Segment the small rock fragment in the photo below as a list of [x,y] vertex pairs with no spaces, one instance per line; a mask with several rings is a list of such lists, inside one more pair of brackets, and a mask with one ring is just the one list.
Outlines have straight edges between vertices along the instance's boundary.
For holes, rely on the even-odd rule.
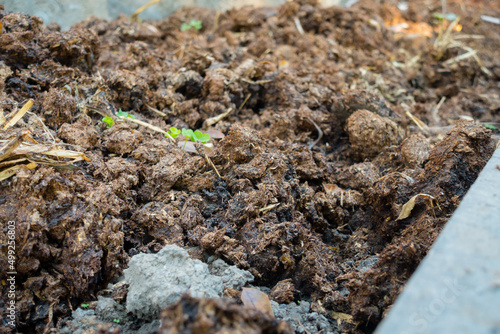
[[279,282],[273,287],[269,296],[273,300],[279,303],[286,304],[290,303],[294,301],[294,293],[295,287],[291,279],[287,279]]
[[[139,254],[131,258],[128,269],[124,271],[126,281],[129,285],[129,291],[127,297],[127,311],[134,313],[139,319],[152,319],[159,315],[161,310],[178,302],[183,294],[188,293],[194,297],[219,298],[222,294],[225,284],[230,287],[240,287],[253,278],[250,274],[242,274],[242,270],[231,270],[227,268],[221,271],[221,276],[212,275],[209,271],[208,265],[198,260],[191,259],[185,250],[175,245],[168,245],[156,254]],[[233,282],[234,278],[229,277],[230,273],[236,274],[238,282]]]

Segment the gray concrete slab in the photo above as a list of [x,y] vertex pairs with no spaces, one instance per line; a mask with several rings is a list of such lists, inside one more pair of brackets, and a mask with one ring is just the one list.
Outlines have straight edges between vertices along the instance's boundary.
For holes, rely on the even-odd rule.
[[389,313],[376,330],[375,334],[406,334],[437,333],[442,334],[451,333],[500,334],[500,148],[495,153],[464,198],[429,252],[407,284],[404,290],[395,303]]

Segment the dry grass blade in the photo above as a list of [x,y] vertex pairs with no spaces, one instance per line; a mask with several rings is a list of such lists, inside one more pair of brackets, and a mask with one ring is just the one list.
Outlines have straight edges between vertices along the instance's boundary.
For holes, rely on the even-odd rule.
[[68,159],[72,159],[74,162],[83,160],[88,161],[90,160],[83,154],[84,153],[69,150],[65,150],[57,148],[56,149],[52,149],[47,151],[41,152],[41,154],[55,157]]
[[460,18],[456,18],[444,31],[442,29],[439,33],[434,43],[434,48],[437,52],[436,60],[440,60],[443,56],[445,52],[450,46],[454,38],[453,31],[453,30],[458,23]]
[[207,127],[211,126],[215,124],[226,117],[231,113],[233,109],[230,107],[224,112],[216,116],[206,119],[205,124]]
[[407,109],[406,114],[417,126],[421,131],[427,134],[429,133],[429,130],[426,124],[419,119],[415,116],[409,111]]
[[465,53],[449,59],[444,62],[445,65],[451,65],[459,62],[468,58],[470,58],[477,54],[477,52],[476,50],[472,50],[470,51]]
[[21,145],[22,141],[23,138],[21,133],[19,133],[13,138],[12,138],[5,143],[0,149],[0,161],[2,161],[8,158],[17,147]]
[[19,163],[23,162],[27,160],[27,158],[20,158],[20,159],[4,161],[5,162],[0,162],[0,168],[5,167],[11,165],[15,165]]
[[[15,130],[3,131],[0,132],[0,168],[7,168],[0,171],[0,181],[4,180],[14,175],[23,168],[33,169],[39,164],[43,164],[57,167],[68,166],[78,161],[89,160],[83,153],[71,150],[66,150],[57,145],[52,142],[46,144],[37,142],[32,136],[31,130],[25,129],[13,129]],[[29,103],[25,109],[22,115],[26,112],[29,107]],[[28,161],[31,162],[25,165],[20,163]],[[18,112],[16,116],[22,114]]]
[[174,142],[175,142],[175,139],[167,132],[160,128],[156,126],[150,124],[146,122],[135,119],[129,118],[120,117],[120,118],[140,125],[148,128],[154,131],[159,132],[163,134],[168,137],[168,138]]
[[136,21],[138,17],[139,14],[151,6],[156,4],[160,2],[160,0],[153,0],[151,1],[145,5],[142,6],[135,11],[131,16],[131,20]]
[[31,163],[24,165],[16,165],[9,168],[0,172],[0,181],[2,181],[14,175],[22,169],[25,168],[32,169],[36,167],[36,163],[32,162]]
[[33,105],[34,101],[30,99],[25,104],[16,114],[13,118],[8,121],[4,126],[4,130],[9,129],[7,128],[11,127],[17,123]]
[[164,113],[161,111],[155,108],[148,105],[145,106],[151,111],[163,117],[166,117],[167,115],[168,114]]
[[321,139],[323,135],[323,131],[321,129],[310,117],[307,117],[307,118],[314,126],[318,132],[318,136],[316,140],[312,143],[309,145],[309,149],[312,149]]
[[294,22],[296,26],[298,32],[302,35],[305,33],[303,28],[298,17],[294,17]]

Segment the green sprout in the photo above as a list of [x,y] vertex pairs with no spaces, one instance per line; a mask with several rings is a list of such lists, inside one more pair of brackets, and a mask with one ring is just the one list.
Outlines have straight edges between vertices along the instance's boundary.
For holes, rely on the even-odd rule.
[[114,121],[111,117],[107,116],[103,118],[102,117],[102,121],[107,124],[107,128],[109,128],[113,126],[114,125]]
[[184,128],[180,130],[174,127],[170,127],[166,134],[170,135],[173,138],[175,138],[180,134],[187,138],[187,141],[196,142],[200,142],[204,144],[208,142],[210,139],[210,135],[202,132],[198,130],[194,131],[192,129],[188,129]]
[[81,304],[81,308],[88,308],[89,306],[89,304]]
[[493,124],[491,124],[485,123],[484,125],[486,128],[495,132],[498,131],[500,131],[500,127],[498,127]]
[[198,31],[201,30],[202,26],[202,22],[199,20],[191,20],[189,24],[183,23],[181,26],[181,30],[184,31],[191,30],[189,29],[193,28]]
[[435,12],[434,14],[433,12],[433,17],[440,21],[442,21],[446,19],[448,21],[453,21],[458,17],[456,14],[452,13],[447,13],[443,15],[443,13]]
[[168,131],[167,131],[168,133],[172,138],[176,138],[181,132],[182,131],[174,127],[170,127]]
[[116,323],[120,323],[120,320],[115,318],[114,320],[113,318],[113,322]]
[[119,117],[130,118],[134,119],[137,118],[133,115],[128,113],[129,112],[124,111],[123,112],[120,108],[116,115]]
[[182,135],[190,140],[190,141],[195,142],[199,141],[200,142],[204,144],[208,142],[210,140],[210,136],[209,134],[205,134],[198,130],[194,131],[190,129],[187,129],[183,128],[182,131]]

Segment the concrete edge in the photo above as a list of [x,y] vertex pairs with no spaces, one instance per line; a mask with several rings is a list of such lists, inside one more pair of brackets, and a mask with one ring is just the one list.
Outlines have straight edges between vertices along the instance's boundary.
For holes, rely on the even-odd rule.
[[500,149],[497,149],[474,183],[424,259],[408,282],[404,290],[394,304],[388,315],[376,329],[375,334],[466,333],[489,334],[500,333]]

